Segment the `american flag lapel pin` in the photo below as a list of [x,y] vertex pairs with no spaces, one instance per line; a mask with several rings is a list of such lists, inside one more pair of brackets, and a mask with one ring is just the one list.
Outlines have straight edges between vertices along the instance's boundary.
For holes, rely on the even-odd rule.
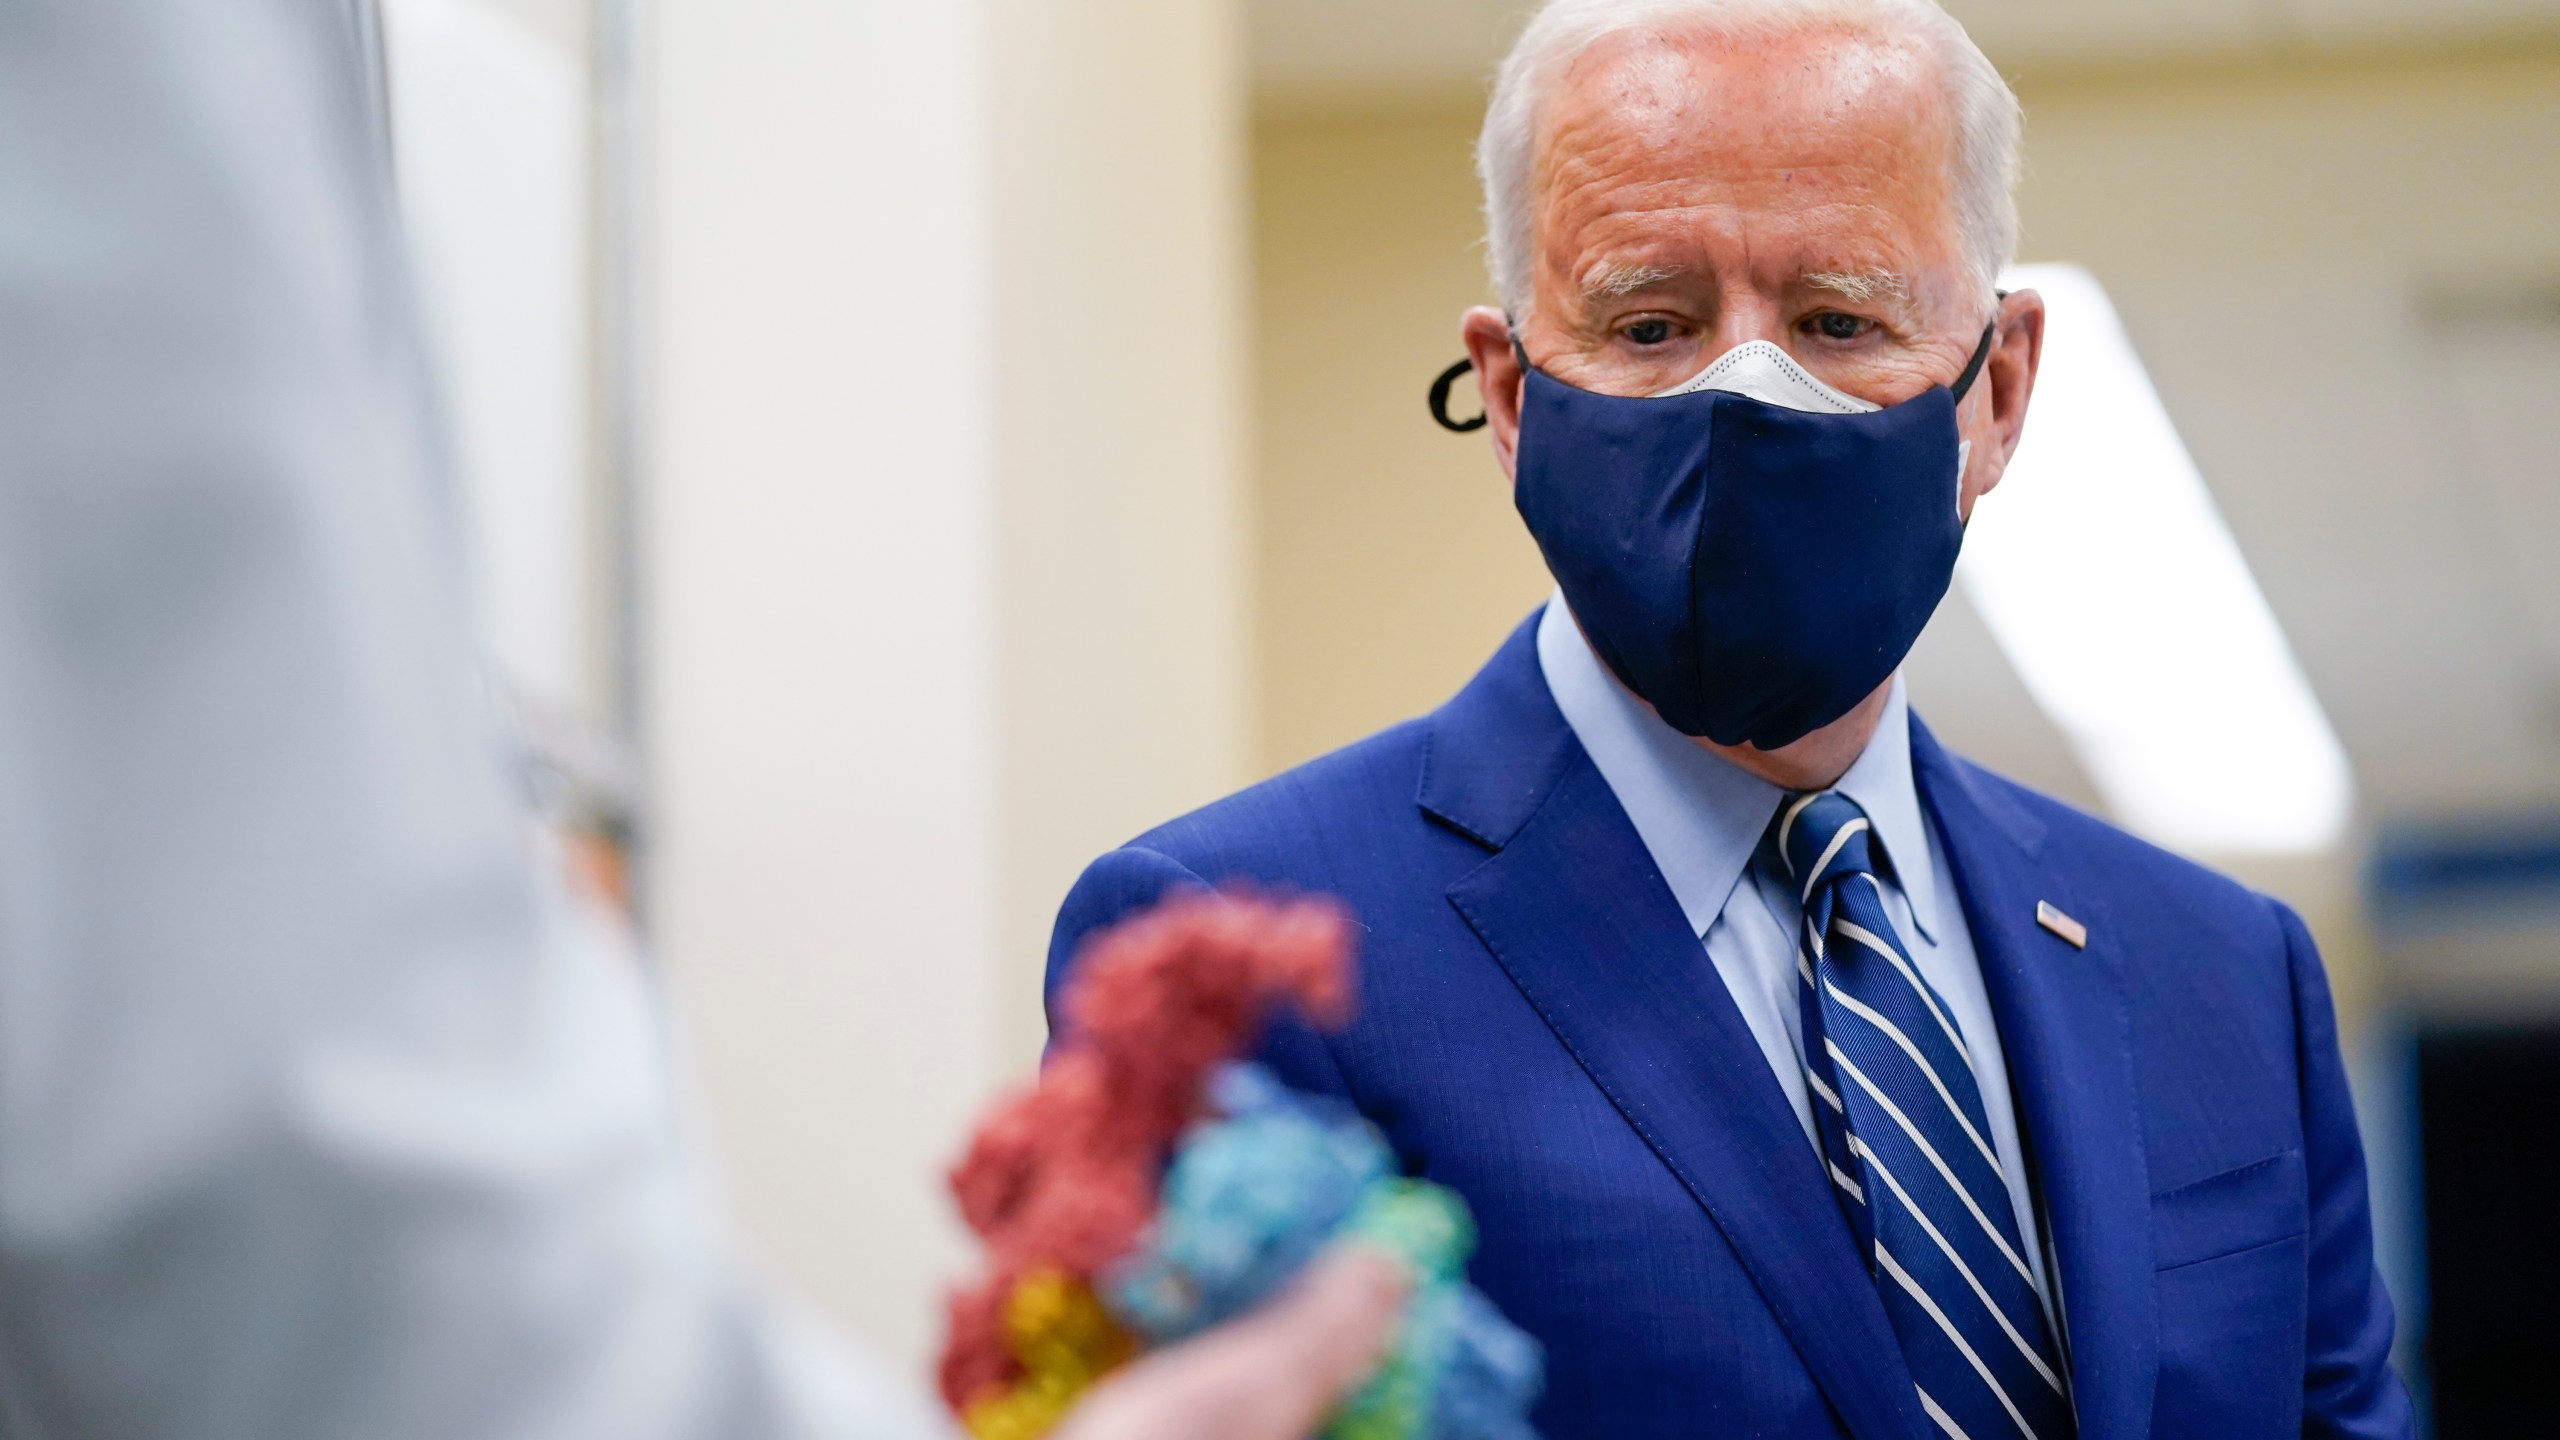
[[2085,925],[2047,902],[2039,900],[2036,907],[2035,917],[2038,924],[2076,948],[2085,948],[2088,936]]

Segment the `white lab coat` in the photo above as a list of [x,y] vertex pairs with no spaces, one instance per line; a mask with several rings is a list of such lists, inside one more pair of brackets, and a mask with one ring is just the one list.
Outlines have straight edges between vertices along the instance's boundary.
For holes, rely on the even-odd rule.
[[0,1430],[11,1437],[430,1440],[931,1435],[939,1422],[741,1278],[677,1129],[642,974],[609,933],[581,930],[528,863],[463,616],[440,447],[378,133],[344,0],[0,0]]

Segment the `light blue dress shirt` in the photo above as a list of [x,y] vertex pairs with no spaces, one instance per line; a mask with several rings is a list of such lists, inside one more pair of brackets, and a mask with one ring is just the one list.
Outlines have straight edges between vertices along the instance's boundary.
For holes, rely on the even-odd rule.
[[[1795,936],[1802,914],[1776,858],[1760,844],[1784,792],[1711,753],[1664,721],[1610,676],[1558,595],[1545,609],[1537,638],[1541,665],[1554,701],[1631,821],[1730,993],[1818,1156],[1820,1150],[1803,1063]],[[1879,877],[1890,917],[1919,969],[1945,1003],[1975,1057],[1978,1087],[2040,1300],[2053,1309],[2042,1229],[2031,1197],[2003,1050],[1961,903],[1947,880],[1948,865],[1933,826],[1924,819],[1912,773],[1907,698],[1898,674],[1874,738],[1834,788],[1858,803],[1868,816],[1890,872]]]

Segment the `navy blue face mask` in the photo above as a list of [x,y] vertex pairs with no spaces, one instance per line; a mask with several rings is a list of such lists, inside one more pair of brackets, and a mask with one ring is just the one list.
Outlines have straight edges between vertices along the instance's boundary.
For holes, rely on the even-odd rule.
[[[1588,640],[1614,673],[1677,730],[1727,746],[1782,747],[1847,715],[1895,671],[1946,593],[1960,545],[1958,404],[1986,361],[1995,329],[1990,328],[1958,380],[1878,410],[1824,388],[1764,345],[1825,410],[1793,408],[1707,385],[1723,362],[1679,392],[1652,398],[1612,397],[1572,387],[1526,364],[1514,500]],[[1445,388],[1433,406],[1445,423]]]

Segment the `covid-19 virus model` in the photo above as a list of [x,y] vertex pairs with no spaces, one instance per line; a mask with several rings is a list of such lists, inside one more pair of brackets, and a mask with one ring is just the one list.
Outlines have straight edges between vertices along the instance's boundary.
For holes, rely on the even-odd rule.
[[1415,1281],[1395,1343],[1376,1376],[1328,1422],[1331,1440],[1535,1440],[1525,1417],[1541,1386],[1540,1350],[1463,1278],[1475,1234],[1463,1201],[1442,1186],[1404,1177],[1379,1132],[1340,1102],[1299,1094],[1240,1058],[1284,1009],[1321,1028],[1339,1027],[1350,1010],[1350,927],[1336,908],[1317,902],[1199,894],[1177,898],[1096,938],[1080,956],[1061,1006],[1061,1036],[1038,1082],[998,1104],[951,1178],[964,1218],[986,1247],[986,1274],[954,1297],[940,1378],[943,1395],[977,1440],[1035,1440],[1053,1428],[1083,1390],[1134,1356],[1240,1314],[1270,1297],[1331,1242],[1354,1237],[1402,1257]]

